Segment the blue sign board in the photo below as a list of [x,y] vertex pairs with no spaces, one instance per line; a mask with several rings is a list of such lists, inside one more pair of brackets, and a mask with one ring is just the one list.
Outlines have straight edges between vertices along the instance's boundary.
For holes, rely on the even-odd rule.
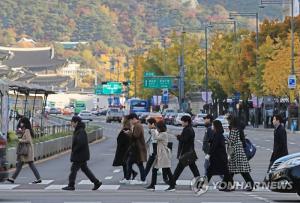
[[289,75],[288,80],[288,88],[291,89],[295,89],[296,87],[296,75]]
[[163,89],[162,100],[162,101],[164,104],[168,104],[169,100],[169,93],[168,89]]
[[239,103],[240,98],[241,94],[238,92],[234,93],[234,94],[233,98],[232,98],[235,103]]

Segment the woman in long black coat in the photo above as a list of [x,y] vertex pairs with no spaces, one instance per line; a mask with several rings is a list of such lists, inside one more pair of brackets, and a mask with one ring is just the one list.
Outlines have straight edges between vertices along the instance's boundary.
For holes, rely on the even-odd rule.
[[[209,182],[214,175],[223,175],[224,177],[222,182],[227,184],[226,185],[233,182],[230,178],[228,167],[228,162],[225,143],[225,139],[223,134],[224,132],[222,125],[222,124],[219,120],[215,120],[214,122],[213,120],[213,137],[210,144],[210,149],[208,154],[206,158],[209,159],[209,164],[207,176],[207,181]],[[228,189],[223,187],[219,190],[226,190]]]
[[[125,117],[123,119],[123,127],[119,134],[117,138],[117,147],[114,160],[113,162],[113,166],[122,166],[123,168],[124,179],[119,182],[121,183],[125,182],[127,168],[126,165],[127,155],[128,157],[128,151],[131,144],[131,139],[129,135],[130,135],[131,131],[131,125],[129,120]],[[136,177],[137,173],[138,172],[133,171],[132,174],[132,179],[134,179]]]

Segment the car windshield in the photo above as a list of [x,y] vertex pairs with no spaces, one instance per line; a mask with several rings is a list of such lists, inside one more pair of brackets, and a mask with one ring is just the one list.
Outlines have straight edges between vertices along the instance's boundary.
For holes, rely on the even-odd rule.
[[146,107],[147,103],[146,101],[132,101],[131,105],[132,103],[132,106],[137,107]]

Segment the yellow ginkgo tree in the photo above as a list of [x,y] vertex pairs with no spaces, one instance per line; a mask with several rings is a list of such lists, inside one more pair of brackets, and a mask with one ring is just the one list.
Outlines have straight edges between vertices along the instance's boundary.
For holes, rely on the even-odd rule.
[[[275,55],[270,58],[266,64],[264,71],[263,79],[264,83],[264,90],[265,94],[270,95],[272,95],[278,97],[285,97],[289,96],[289,91],[287,81],[288,81],[288,77],[291,73],[291,47],[289,43],[290,40],[287,40],[277,51],[276,49]],[[300,47],[299,36],[298,38],[296,34],[295,41],[295,67],[296,71],[300,64],[299,58],[299,54],[296,54],[300,51]],[[300,83],[298,81],[298,88]]]

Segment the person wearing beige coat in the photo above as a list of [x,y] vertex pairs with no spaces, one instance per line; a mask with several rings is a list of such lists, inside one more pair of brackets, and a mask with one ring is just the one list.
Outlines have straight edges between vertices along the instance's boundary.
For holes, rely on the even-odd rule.
[[157,142],[157,155],[156,159],[154,163],[154,168],[158,169],[163,168],[171,168],[171,150],[167,147],[168,143],[168,136],[169,136],[167,132],[159,132],[161,133],[154,134],[154,140],[158,141]]
[[39,173],[34,164],[34,152],[32,136],[33,135],[33,131],[31,127],[31,124],[28,118],[24,117],[20,122],[21,132],[22,130],[22,135],[19,141],[18,145],[23,144],[27,144],[28,150],[28,154],[26,155],[17,155],[17,159],[16,170],[12,177],[7,179],[8,182],[14,183],[15,180],[21,171],[24,164],[24,163],[28,163],[36,178],[36,180],[32,182],[33,184],[42,183],[41,178]]
[[168,177],[169,182],[168,180],[169,188],[165,190],[168,191],[174,191],[175,189],[175,183],[171,170],[171,151],[168,147],[168,138],[169,136],[167,132],[167,128],[164,122],[163,121],[159,121],[156,125],[156,126],[158,133],[153,135],[155,141],[156,139],[157,143],[157,154],[152,171],[152,177],[151,184],[145,189],[150,190],[155,190],[155,186],[157,181],[157,173],[158,169],[162,168],[163,174]]

